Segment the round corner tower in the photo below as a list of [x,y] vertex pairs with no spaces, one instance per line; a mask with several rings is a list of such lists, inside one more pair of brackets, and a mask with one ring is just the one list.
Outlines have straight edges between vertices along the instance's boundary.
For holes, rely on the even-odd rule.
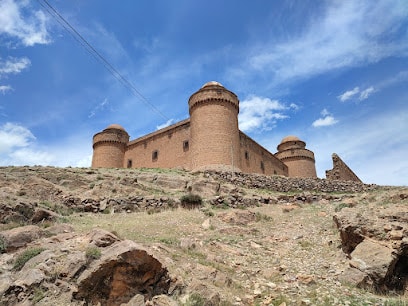
[[315,163],[314,153],[306,148],[306,143],[295,136],[288,136],[283,138],[281,142],[277,147],[278,151],[275,155],[278,158],[288,167],[288,177],[317,177]]
[[191,145],[191,164],[192,170],[227,170],[240,171],[240,145],[238,124],[239,102],[237,96],[232,92],[223,87],[220,83],[212,81],[203,85],[202,88],[192,95],[188,101],[190,117]]
[[119,168],[123,167],[124,163],[124,156],[127,144],[129,141],[129,136],[125,129],[121,126],[117,124],[112,124],[102,131],[94,135],[93,140],[93,149],[92,168]]

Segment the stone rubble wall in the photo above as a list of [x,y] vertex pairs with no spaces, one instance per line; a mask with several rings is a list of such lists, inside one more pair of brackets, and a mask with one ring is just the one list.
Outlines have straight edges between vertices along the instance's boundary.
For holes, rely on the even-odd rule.
[[[206,195],[201,195],[204,200],[212,206],[226,208],[234,208],[251,207],[266,204],[273,204],[292,203],[299,204],[316,202],[322,200],[342,200],[344,196],[339,193],[357,193],[377,189],[378,185],[370,185],[352,181],[335,181],[323,179],[309,178],[289,178],[281,176],[268,176],[226,172],[208,171],[201,173],[208,182],[208,186],[218,181],[219,186],[210,194]],[[90,212],[98,213],[99,212],[109,213],[118,212],[139,212],[143,211],[152,212],[179,207],[181,199],[169,196],[141,196],[93,199],[91,198],[82,199],[78,197],[67,196],[62,201],[63,204],[77,211]],[[295,194],[283,194],[274,196],[268,195],[256,195],[244,190],[244,188],[265,190],[286,193],[290,192]],[[196,188],[195,184],[186,182],[185,187],[178,190],[187,194],[191,192],[191,186],[193,186],[193,193],[200,195],[199,189]],[[202,180],[199,184],[203,184]]]
[[325,192],[329,193],[334,192],[341,192],[350,193],[367,191],[376,189],[378,186],[374,184],[365,184],[360,181],[340,180],[334,180],[315,178],[292,178],[280,176],[267,176],[252,174],[208,171],[204,173],[204,176],[232,183],[237,186],[249,188],[261,189],[265,189],[278,192],[301,191],[308,191]]

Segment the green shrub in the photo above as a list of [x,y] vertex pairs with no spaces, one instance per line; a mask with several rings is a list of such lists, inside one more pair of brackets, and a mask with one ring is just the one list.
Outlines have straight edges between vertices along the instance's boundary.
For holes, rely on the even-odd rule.
[[344,208],[350,207],[349,206],[349,205],[345,203],[342,203],[338,204],[335,208],[335,212],[339,212]]
[[3,253],[5,253],[7,248],[7,244],[3,237],[1,235],[0,237],[0,254]]
[[32,248],[26,250],[18,256],[14,262],[13,269],[16,270],[20,270],[24,267],[25,263],[45,250],[44,248]]
[[45,291],[41,288],[34,288],[33,296],[32,300],[35,305],[37,303],[45,297]]
[[91,261],[95,259],[99,259],[101,256],[101,251],[98,247],[92,246],[91,246],[87,248],[85,252],[86,259],[89,261]]
[[194,292],[188,298],[185,304],[183,305],[188,306],[202,306],[206,305],[207,300],[198,293]]
[[185,195],[180,198],[181,206],[185,208],[192,209],[201,206],[203,203],[201,196],[194,194],[189,194]]

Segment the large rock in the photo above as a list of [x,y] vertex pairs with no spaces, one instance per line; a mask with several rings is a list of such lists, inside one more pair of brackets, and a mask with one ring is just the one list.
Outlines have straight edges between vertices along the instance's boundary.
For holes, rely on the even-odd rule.
[[346,270],[340,278],[353,284],[360,287],[371,288],[380,293],[395,292],[404,292],[408,286],[408,227],[407,225],[408,207],[400,205],[395,205],[391,207],[377,207],[370,209],[344,208],[333,217],[333,218],[340,232],[340,236],[342,243],[342,248],[344,252],[350,255],[350,268]]
[[102,229],[99,229],[95,228],[90,231],[87,235],[88,236],[90,240],[90,244],[92,244],[98,247],[106,247],[111,245],[115,242],[119,241],[119,238],[117,237],[112,233]]
[[252,222],[256,221],[256,214],[253,212],[246,210],[232,210],[227,212],[218,214],[218,218],[220,219],[224,222],[229,224],[238,225],[246,225]]
[[120,305],[128,302],[133,297],[138,294],[143,295],[146,300],[150,300],[154,296],[167,293],[170,286],[171,280],[165,267],[155,258],[151,255],[141,246],[131,241],[125,240],[126,241],[117,242],[103,250],[101,258],[93,261],[88,268],[79,277],[77,281],[78,286],[78,290],[73,296],[75,299],[84,300],[91,304],[112,305]]
[[367,239],[357,245],[355,249],[351,254],[350,266],[351,266],[365,273],[370,278],[363,281],[358,285],[365,287],[369,287],[373,284],[377,291],[385,292],[387,289],[387,283],[391,275],[393,275],[395,267],[398,257],[394,254],[392,249],[370,240]]
[[41,237],[43,233],[42,229],[37,226],[33,225],[27,225],[29,226],[24,226],[1,232],[0,235],[5,244],[5,250],[8,252],[13,251],[24,246],[33,241]]

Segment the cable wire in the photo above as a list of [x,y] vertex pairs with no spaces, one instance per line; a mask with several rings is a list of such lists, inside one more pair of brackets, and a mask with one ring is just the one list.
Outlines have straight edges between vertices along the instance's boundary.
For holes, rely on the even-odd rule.
[[36,0],[62,27],[87,51],[112,74],[115,78],[132,92],[132,94],[147,105],[154,111],[166,120],[170,119],[166,116],[157,108],[125,77],[103,56],[71,25],[47,0],[42,0],[44,3],[41,2],[41,0]]

